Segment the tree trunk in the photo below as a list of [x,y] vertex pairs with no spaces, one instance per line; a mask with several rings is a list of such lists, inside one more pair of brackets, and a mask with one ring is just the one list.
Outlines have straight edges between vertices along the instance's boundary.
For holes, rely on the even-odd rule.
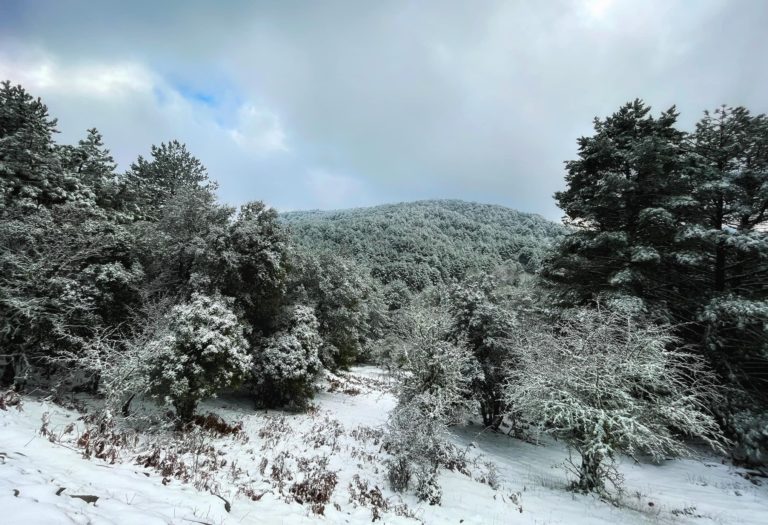
[[14,362],[14,357],[11,357],[8,361],[3,371],[2,377],[0,377],[0,385],[4,388],[8,388],[14,386],[16,373]]
[[193,418],[196,407],[196,403],[194,400],[186,399],[181,399],[174,402],[174,406],[178,422],[177,426],[182,427],[187,423],[191,422]]
[[602,458],[600,454],[581,452],[581,465],[579,469],[579,478],[576,487],[579,491],[586,492],[593,492],[597,491],[603,487],[603,481],[600,475],[600,469]]
[[124,418],[125,417],[129,417],[130,415],[130,405],[136,394],[134,393],[132,394],[131,394],[127,401],[122,405],[121,412]]
[[497,431],[503,419],[502,411],[503,409],[501,402],[494,397],[489,398],[485,395],[480,402],[480,408],[484,426],[492,430]]
[[722,235],[724,204],[722,195],[717,202],[716,217],[714,227],[721,232],[716,242],[715,253],[715,264],[714,285],[716,292],[723,292],[725,289],[726,248]]

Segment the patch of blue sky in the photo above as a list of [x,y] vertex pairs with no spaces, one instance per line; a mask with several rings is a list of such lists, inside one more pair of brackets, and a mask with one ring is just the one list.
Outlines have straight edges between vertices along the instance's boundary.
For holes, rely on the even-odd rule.
[[202,81],[192,80],[193,81],[169,78],[169,85],[181,96],[192,104],[207,111],[208,115],[219,125],[225,127],[232,127],[236,121],[238,108],[242,105],[244,99],[239,90],[225,78],[221,78],[221,75],[209,72],[209,78]]
[[186,99],[194,103],[206,106],[210,108],[214,108],[221,105],[221,98],[211,91],[203,90],[186,84],[178,83],[173,85],[173,88],[182,96]]

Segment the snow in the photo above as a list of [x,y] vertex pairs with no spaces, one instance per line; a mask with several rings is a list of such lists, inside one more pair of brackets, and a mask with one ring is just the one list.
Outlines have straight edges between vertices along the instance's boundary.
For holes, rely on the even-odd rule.
[[[218,493],[232,504],[228,513],[221,498],[174,479],[164,485],[158,472],[138,466],[128,457],[113,465],[97,459],[86,460],[66,436],[57,444],[39,435],[42,414],[50,412],[50,428],[59,434],[71,422],[82,428],[76,412],[27,396],[22,410],[0,411],[0,522],[11,524],[186,524],[203,523],[221,525],[234,524],[371,523],[371,509],[350,502],[349,485],[355,475],[379,487],[390,502],[390,511],[383,514],[381,523],[418,524],[415,518],[398,515],[392,510],[396,504],[405,503],[411,513],[424,523],[505,524],[511,523],[552,524],[678,523],[683,524],[763,524],[768,522],[768,482],[758,486],[744,478],[744,471],[713,455],[698,460],[674,460],[655,465],[624,459],[619,467],[625,478],[625,493],[618,505],[564,490],[569,478],[560,467],[568,453],[561,443],[534,444],[483,431],[478,425],[453,428],[452,440],[476,460],[471,474],[478,479],[486,460],[496,464],[500,483],[498,490],[458,472],[443,471],[440,477],[443,493],[441,507],[419,503],[411,494],[397,495],[386,489],[385,470],[378,462],[386,455],[373,441],[352,437],[355,428],[381,426],[396,402],[387,389],[387,377],[379,370],[366,366],[339,378],[353,395],[340,389],[323,388],[314,401],[316,409],[306,414],[254,411],[245,399],[221,398],[203,403],[198,412],[214,411],[230,422],[241,420],[248,440],[219,437],[213,442],[230,464],[234,462],[246,473],[234,481],[223,474],[217,475]],[[268,457],[270,465],[282,453],[307,458],[320,455],[328,458],[328,469],[338,473],[338,482],[323,517],[312,514],[308,506],[290,502],[257,470],[260,459]],[[245,481],[263,496],[257,502],[236,493],[235,484]],[[100,498],[92,504],[72,496],[91,495]],[[337,440],[330,444],[323,440],[335,435],[334,430],[342,429]]]

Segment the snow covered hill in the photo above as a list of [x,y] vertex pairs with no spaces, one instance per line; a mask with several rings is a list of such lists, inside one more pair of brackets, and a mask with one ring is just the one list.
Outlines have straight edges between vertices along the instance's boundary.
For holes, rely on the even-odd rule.
[[[169,433],[142,437],[137,445],[126,440],[112,461],[109,442],[85,444],[84,433],[90,426],[76,411],[31,398],[24,398],[21,412],[12,406],[0,413],[0,524],[234,524],[369,523],[375,519],[383,523],[545,524],[628,523],[765,524],[768,520],[768,486],[719,458],[669,461],[661,465],[639,464],[627,459],[620,466],[627,490],[618,505],[565,491],[568,480],[560,467],[568,452],[559,443],[531,444],[469,426],[452,430],[454,443],[466,451],[466,467],[441,472],[442,506],[418,503],[413,495],[397,495],[388,489],[382,461],[388,456],[381,446],[379,430],[396,401],[388,392],[386,377],[376,368],[360,368],[347,375],[327,378],[312,410],[305,414],[253,411],[248,401],[222,398],[205,403],[198,412],[214,411],[230,423],[242,421],[242,430],[230,436],[197,431],[182,439]],[[312,506],[312,491],[325,487],[331,491],[327,504]],[[83,459],[84,446],[93,456],[104,455],[109,459]]]

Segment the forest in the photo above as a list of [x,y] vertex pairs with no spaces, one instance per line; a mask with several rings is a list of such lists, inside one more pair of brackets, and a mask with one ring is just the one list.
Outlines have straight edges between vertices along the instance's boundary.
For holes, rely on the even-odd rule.
[[[607,117],[594,119],[592,134],[578,139],[578,157],[565,163],[565,189],[553,196],[565,216],[562,224],[500,206],[452,200],[432,200],[335,211],[280,212],[259,200],[235,206],[218,201],[216,181],[184,144],[174,140],[153,146],[121,173],[97,129],[89,129],[75,146],[56,143],[57,123],[42,100],[7,80],[0,88],[0,409],[6,412],[40,400],[82,413],[82,427],[70,442],[44,418],[39,432],[51,442],[68,443],[88,458],[115,463],[124,458],[159,472],[163,480],[187,480],[231,504],[234,497],[258,500],[251,483],[242,482],[223,498],[220,483],[197,477],[200,449],[189,444],[207,432],[236,435],[244,428],[209,410],[213,398],[246,400],[253,413],[315,414],[315,398],[327,387],[355,395],[380,382],[394,401],[382,426],[356,429],[355,439],[376,445],[376,466],[379,482],[350,481],[350,501],[371,510],[373,522],[388,512],[408,520],[414,516],[383,494],[404,494],[428,508],[444,504],[442,477],[448,471],[497,485],[493,466],[472,464],[451,436],[470,425],[513,442],[555,441],[565,446],[560,466],[568,472],[568,490],[616,503],[623,489],[622,457],[658,463],[708,453],[760,476],[768,463],[768,116],[725,105],[703,113],[692,131],[681,129],[675,107],[658,113],[639,99],[627,103]],[[330,512],[338,474],[320,459],[290,461],[286,453],[260,466],[268,490],[319,515]],[[313,433],[335,452],[334,423],[325,421]],[[258,435],[277,447],[282,420],[277,419]],[[380,371],[384,379],[354,379],[359,368]],[[212,471],[226,470],[211,451]]]

